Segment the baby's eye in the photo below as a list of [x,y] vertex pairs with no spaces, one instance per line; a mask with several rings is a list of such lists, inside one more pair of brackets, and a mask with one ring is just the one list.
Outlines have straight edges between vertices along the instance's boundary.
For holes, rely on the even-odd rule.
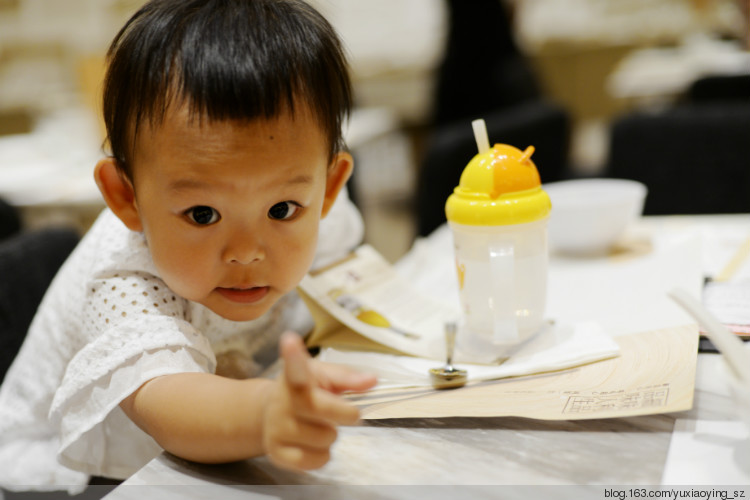
[[301,206],[294,202],[290,201],[286,201],[275,204],[271,207],[268,213],[271,219],[280,220],[287,220],[293,218],[301,210]]
[[191,221],[199,225],[207,225],[216,223],[220,218],[219,213],[213,208],[206,206],[196,206],[188,209],[185,213]]

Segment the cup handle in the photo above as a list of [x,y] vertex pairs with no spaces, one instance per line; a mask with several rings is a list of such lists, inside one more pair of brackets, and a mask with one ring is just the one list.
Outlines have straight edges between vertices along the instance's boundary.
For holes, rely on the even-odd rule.
[[489,257],[491,276],[491,307],[493,318],[493,341],[500,343],[517,342],[519,338],[515,302],[514,266],[515,260],[513,242],[496,242],[489,247]]

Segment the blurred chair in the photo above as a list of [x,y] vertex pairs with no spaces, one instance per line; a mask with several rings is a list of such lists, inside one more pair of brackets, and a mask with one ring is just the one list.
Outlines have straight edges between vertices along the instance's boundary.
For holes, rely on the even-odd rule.
[[607,172],[609,176],[637,180],[647,185],[649,190],[644,209],[644,214],[685,214],[750,212],[750,100],[738,100],[734,102],[694,103],[680,105],[660,113],[634,113],[621,117],[614,122],[611,133],[610,157]]
[[435,98],[433,108],[433,125],[438,126],[459,120],[478,118],[488,111],[511,107],[521,102],[537,99],[541,96],[540,86],[526,58],[519,50],[514,40],[510,15],[507,6],[497,0],[448,0],[448,40],[443,60],[438,69]]
[[731,101],[744,101],[750,103],[750,74],[741,74],[737,75],[713,75],[700,78],[691,84],[686,93],[686,101],[690,103],[711,103]]
[[448,0],[450,27],[445,57],[439,69],[433,115],[432,132],[419,168],[415,206],[418,236],[426,236],[445,221],[444,205],[447,198],[458,183],[464,167],[477,152],[471,121],[480,117],[486,121],[490,143],[505,143],[524,149],[532,144],[536,149],[533,159],[539,170],[543,183],[558,180],[564,177],[567,166],[570,116],[562,107],[544,99],[537,80],[528,62],[514,42],[510,17],[505,4],[496,0]]
[[0,198],[0,241],[7,238],[20,231],[21,227],[21,221],[19,213],[14,207]]
[[38,306],[51,281],[79,240],[78,234],[71,229],[59,228],[30,231],[20,231],[20,219],[14,208],[0,201],[0,382],[4,377],[6,372],[16,355],[21,345]]

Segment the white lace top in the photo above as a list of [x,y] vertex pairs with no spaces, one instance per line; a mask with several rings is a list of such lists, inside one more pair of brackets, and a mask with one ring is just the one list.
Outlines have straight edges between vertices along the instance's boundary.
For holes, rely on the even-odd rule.
[[[149,379],[166,374],[184,372],[214,372],[225,357],[232,370],[253,377],[275,360],[279,334],[288,328],[306,334],[313,324],[297,293],[288,294],[259,319],[248,322],[230,322],[198,304],[174,295],[158,276],[142,234],[128,230],[108,209],[104,211],[57,274],[42,302],[25,341],[0,388],[0,485],[10,489],[66,489],[78,491],[87,484],[90,474],[125,479],[162,451],[153,439],[134,425],[118,406],[121,401]],[[318,249],[313,267],[323,266],[343,256],[361,241],[363,230],[361,216],[343,193],[321,224]]]

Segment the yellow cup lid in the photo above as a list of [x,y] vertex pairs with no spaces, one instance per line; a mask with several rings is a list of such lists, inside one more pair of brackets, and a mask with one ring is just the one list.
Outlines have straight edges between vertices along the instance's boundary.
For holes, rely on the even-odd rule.
[[452,222],[469,225],[502,225],[527,223],[547,217],[551,208],[550,198],[541,188],[541,181],[537,168],[530,158],[534,151],[534,147],[530,146],[524,151],[506,144],[496,144],[485,153],[477,154],[464,169],[458,185],[448,199],[445,207],[447,219]]

